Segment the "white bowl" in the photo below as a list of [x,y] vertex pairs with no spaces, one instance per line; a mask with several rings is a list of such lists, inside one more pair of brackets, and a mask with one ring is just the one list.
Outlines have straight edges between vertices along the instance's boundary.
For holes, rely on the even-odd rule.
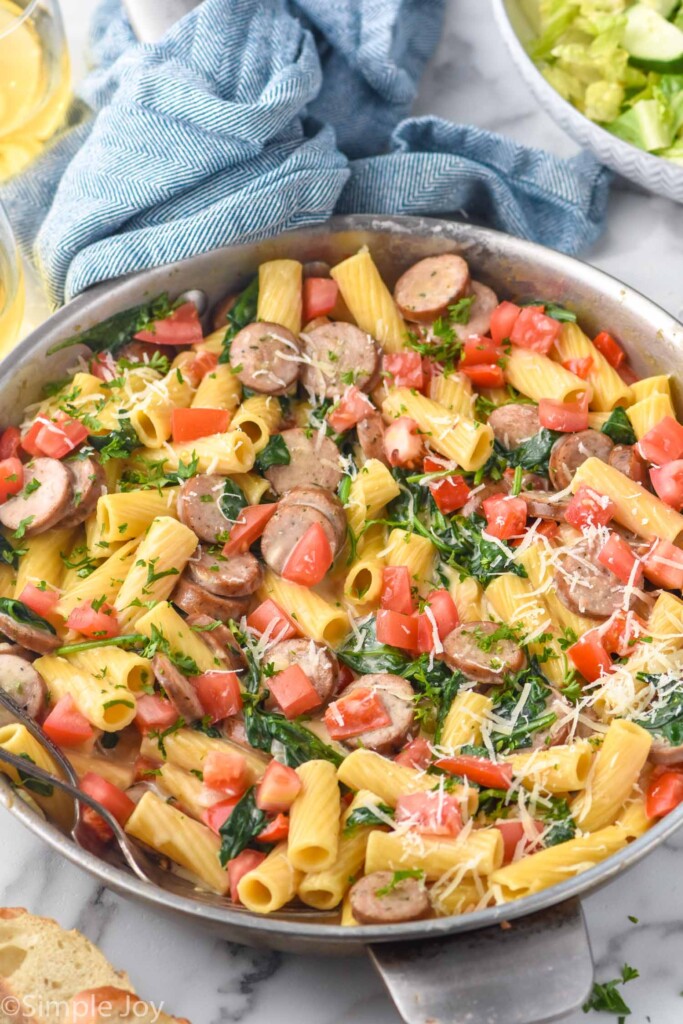
[[591,150],[603,164],[650,192],[683,203],[683,166],[646,152],[620,139],[587,118],[561,96],[546,80],[526,51],[525,45],[532,40],[534,32],[524,11],[523,0],[492,0],[495,18],[517,68],[540,104],[561,127],[582,146]]

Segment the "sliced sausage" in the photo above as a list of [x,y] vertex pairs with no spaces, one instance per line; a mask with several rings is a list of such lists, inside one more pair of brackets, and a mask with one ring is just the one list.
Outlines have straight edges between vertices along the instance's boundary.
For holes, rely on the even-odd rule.
[[181,486],[177,501],[177,510],[180,521],[194,532],[201,541],[216,543],[223,539],[233,525],[222,513],[219,502],[223,494],[226,477],[215,474],[200,474],[189,479]]
[[72,478],[66,467],[59,460],[50,458],[37,458],[26,466],[24,472],[24,485],[22,491],[0,506],[0,523],[10,530],[15,532],[24,523],[24,536],[30,537],[44,532],[58,523],[69,507],[73,495]]
[[301,362],[299,345],[295,336],[286,327],[273,323],[257,321],[245,327],[236,334],[230,346],[230,364],[236,376],[244,386],[262,394],[283,395],[298,379]]
[[583,538],[557,560],[554,571],[554,582],[557,595],[566,607],[575,613],[598,619],[606,619],[619,610],[633,610],[640,613],[644,611],[643,602],[634,588],[628,588],[606,567],[597,561],[597,556],[602,545]]
[[354,918],[362,924],[393,924],[426,918],[430,913],[431,905],[427,891],[423,883],[418,878],[405,878],[396,882],[393,871],[377,871],[362,877],[350,888],[349,899]]
[[226,598],[213,594],[192,581],[184,573],[174,589],[171,600],[189,616],[203,615],[226,623],[231,619],[239,620],[247,611],[250,603],[250,597],[242,597]]
[[536,405],[511,403],[499,407],[493,410],[488,417],[488,424],[492,429],[496,440],[504,447],[509,450],[516,449],[523,442],[527,440],[539,432],[541,428],[538,416],[538,409]]
[[220,660],[226,662],[231,669],[238,670],[244,666],[245,661],[244,656],[237,642],[229,628],[221,622],[208,616],[208,615],[188,615],[187,623]]
[[459,255],[448,253],[442,255],[424,258],[413,265],[401,275],[394,288],[394,298],[403,317],[407,320],[420,323],[430,323],[447,313],[448,307],[469,293],[470,281],[469,267],[464,259]]
[[[308,677],[324,705],[335,695],[339,680],[339,663],[333,651],[326,645],[304,638],[294,638],[276,643],[264,656],[264,663],[272,666],[273,672],[280,672],[293,665],[298,665]],[[270,697],[266,703],[270,706],[276,705],[275,699]],[[267,689],[269,680],[265,679],[264,684]]]
[[371,413],[356,425],[358,441],[366,459],[376,459],[388,466],[388,462],[384,449],[384,439],[385,429],[381,413],[377,411]]
[[267,523],[261,538],[261,554],[266,563],[276,574],[281,574],[293,549],[311,526],[317,524],[321,526],[329,542],[334,559],[339,551],[338,536],[332,523],[325,514],[312,506],[302,505],[285,505],[279,507],[277,511]]
[[475,621],[456,627],[443,641],[444,650],[443,657],[449,667],[480,683],[494,685],[503,683],[509,674],[516,674],[525,667],[526,657],[520,646],[511,639],[503,638],[491,641],[487,638],[499,628],[499,624],[491,621]]
[[32,664],[22,657],[14,654],[0,654],[0,688],[10,695],[21,708],[33,719],[37,719],[44,709],[46,702],[47,689],[44,681]]
[[286,465],[274,465],[267,469],[264,474],[275,491],[280,494],[299,486],[312,484],[331,491],[336,491],[342,475],[340,463],[339,451],[333,441],[319,431],[309,434],[304,428],[293,428],[280,433],[290,453],[290,463]]
[[487,286],[477,281],[471,281],[470,294],[474,296],[474,301],[471,306],[468,324],[454,324],[453,327],[458,337],[462,340],[472,336],[482,336],[488,334],[490,329],[491,315],[498,304],[498,298],[495,292]]
[[409,682],[401,677],[390,673],[378,673],[361,676],[346,688],[344,694],[350,693],[355,690],[370,688],[378,695],[391,720],[388,725],[375,729],[368,730],[345,741],[348,746],[363,747],[382,753],[390,754],[402,747],[412,730],[414,722],[414,692]]
[[80,525],[95,511],[99,498],[106,493],[107,489],[105,472],[102,466],[93,458],[87,458],[66,463],[66,467],[71,476],[73,496],[69,507],[59,523],[60,527],[71,528]]
[[361,390],[368,390],[376,377],[379,363],[379,347],[372,337],[355,326],[342,321],[320,325],[302,336],[304,362],[301,368],[301,381],[308,392],[319,398],[330,398],[340,396],[351,382]]
[[673,746],[666,741],[655,739],[652,744],[649,756],[649,760],[655,764],[666,765],[679,765],[683,763],[683,745]]
[[303,278],[329,278],[331,269],[329,264],[324,261],[310,261],[303,264],[302,273]]
[[609,465],[616,469],[632,480],[645,487],[649,487],[650,483],[648,468],[648,464],[642,457],[635,446],[629,445],[615,445],[609,454],[608,461]]
[[556,492],[550,491],[531,490],[520,492],[519,496],[527,503],[529,517],[533,519],[539,519],[559,521],[563,521],[565,512],[569,504],[569,499],[555,500]]
[[[147,364],[152,360],[155,355],[162,355],[168,357],[168,348],[157,344],[136,340],[132,340],[119,349],[116,354],[116,360],[125,360],[131,363]],[[174,346],[174,353],[183,349],[180,347]]]
[[549,462],[549,473],[552,484],[558,490],[562,490],[569,486],[578,468],[590,457],[595,457],[607,463],[614,445],[611,439],[605,434],[591,429],[587,429],[576,433],[568,434],[558,439],[552,447]]
[[248,552],[227,557],[220,554],[214,554],[200,546],[187,564],[186,571],[189,579],[213,594],[223,597],[244,597],[253,594],[263,581],[263,569],[254,555]]
[[231,293],[221,300],[214,308],[212,312],[212,325],[214,332],[223,328],[227,328],[227,318],[228,314],[235,304],[239,296],[239,293]]
[[487,498],[497,494],[508,494],[510,490],[510,482],[507,478],[503,478],[497,481],[491,481],[474,489],[467,501],[461,510],[460,514],[465,517],[469,517],[473,515],[481,513],[483,502]]
[[200,720],[204,715],[204,711],[195,690],[190,681],[171,661],[165,654],[156,653],[152,659],[152,666],[156,680],[160,683],[169,699],[186,723]]
[[311,506],[326,516],[333,526],[337,540],[337,547],[341,548],[345,538],[347,529],[347,522],[343,507],[337,495],[329,491],[316,486],[300,486],[288,491],[280,500],[279,507],[294,506]]
[[49,654],[60,646],[61,641],[56,634],[46,629],[24,623],[18,622],[8,614],[0,611],[0,633],[14,641],[22,647],[39,654]]

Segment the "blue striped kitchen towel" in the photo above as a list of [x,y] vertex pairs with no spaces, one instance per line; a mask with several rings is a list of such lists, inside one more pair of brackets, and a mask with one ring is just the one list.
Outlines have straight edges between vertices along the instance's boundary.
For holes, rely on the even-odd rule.
[[155,44],[137,44],[118,0],[102,0],[94,18],[92,46],[96,67],[79,87],[80,98],[94,114],[64,134],[29,171],[10,182],[0,192],[23,248],[31,251],[45,278],[51,301],[56,305],[97,282],[232,243],[255,240],[292,228],[322,222],[334,212],[456,214],[572,252],[589,244],[601,233],[607,201],[608,173],[586,152],[567,162],[491,133],[431,117],[407,118],[421,73],[441,33],[444,0],[205,0]]

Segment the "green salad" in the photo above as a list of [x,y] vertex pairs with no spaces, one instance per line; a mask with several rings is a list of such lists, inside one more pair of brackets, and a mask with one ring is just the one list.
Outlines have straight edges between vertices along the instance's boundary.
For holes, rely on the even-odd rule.
[[528,47],[530,55],[551,85],[587,117],[620,138],[642,149],[683,165],[683,0],[525,0],[524,7],[535,31],[535,38]]

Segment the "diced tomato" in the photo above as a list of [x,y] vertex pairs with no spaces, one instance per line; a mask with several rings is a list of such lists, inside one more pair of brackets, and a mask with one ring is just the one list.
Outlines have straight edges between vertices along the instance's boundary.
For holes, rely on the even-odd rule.
[[269,822],[263,830],[255,837],[258,842],[267,843],[273,843],[283,841],[288,837],[289,831],[289,816],[279,812],[273,820]]
[[236,751],[212,751],[205,758],[202,766],[203,782],[205,786],[231,797],[242,795],[247,787],[248,776],[246,759],[242,754]]
[[191,345],[200,343],[202,339],[202,329],[197,308],[192,302],[185,302],[171,313],[168,317],[154,322],[148,330],[143,330],[133,335],[136,340],[152,343],[158,345]]
[[238,677],[234,671],[209,671],[198,676],[194,677],[192,681],[199,700],[204,710],[209,716],[212,723],[218,722],[236,714],[241,710],[243,704]]
[[617,368],[617,372],[621,378],[629,387],[641,379],[628,363],[624,362]]
[[73,609],[67,620],[67,627],[76,631],[92,639],[109,639],[119,635],[120,630],[115,610],[109,605],[105,603],[97,610],[91,606],[83,605]]
[[624,351],[621,347],[609,333],[605,331],[600,331],[593,340],[593,343],[597,349],[609,363],[613,367],[618,369],[625,360],[626,356]]
[[296,544],[287,558],[281,573],[283,579],[306,586],[313,586],[321,582],[332,565],[334,558],[329,539],[323,527],[318,521],[309,526],[304,534]]
[[282,764],[273,758],[268,765],[256,791],[256,806],[261,810],[275,813],[288,811],[301,791],[302,785],[301,780],[294,769]]
[[318,693],[309,678],[300,666],[295,664],[269,678],[267,682],[268,688],[286,717],[292,719],[319,706],[322,702]]
[[350,429],[373,412],[375,408],[367,396],[354,385],[347,387],[339,402],[332,408],[327,417],[328,422],[334,431],[341,434]]
[[428,653],[437,647],[435,635],[436,630],[439,641],[443,641],[448,634],[459,625],[459,618],[457,610],[450,593],[444,589],[439,589],[431,592],[427,597],[425,610],[418,617],[418,637],[417,650],[421,653]]
[[667,589],[683,590],[683,551],[672,543],[663,539],[657,539],[643,557],[644,572],[647,579],[657,586]]
[[135,782],[145,781],[149,781],[157,774],[160,762],[143,755],[138,755],[133,766],[133,778]]
[[108,382],[114,379],[117,374],[116,362],[109,352],[102,352],[95,355],[90,361],[89,368],[91,374],[101,380]]
[[215,802],[209,807],[204,809],[201,814],[201,819],[204,824],[217,834],[228,819],[239,801],[240,797],[236,797]]
[[43,723],[42,728],[51,740],[58,745],[68,747],[77,746],[90,739],[93,735],[93,730],[89,721],[78,709],[71,695],[67,694],[60,698],[54,706]]
[[491,388],[502,387],[504,383],[504,374],[501,365],[482,365],[466,366],[461,367],[461,372],[469,378],[475,386],[485,388]]
[[3,460],[18,456],[18,452],[21,445],[21,434],[18,428],[14,426],[10,426],[5,429],[0,436],[0,460]]
[[644,622],[634,611],[616,611],[597,631],[602,645],[609,654],[615,653],[622,657],[628,657],[632,652],[636,641],[647,635],[647,628]]
[[521,308],[514,303],[507,301],[502,301],[493,311],[491,315],[490,329],[490,333],[493,340],[497,345],[501,345],[506,340],[510,339],[515,324],[521,312]]
[[234,903],[239,903],[238,888],[239,883],[244,876],[258,867],[264,860],[266,855],[262,852],[246,849],[229,861],[227,866],[231,898]]
[[348,686],[355,681],[355,676],[353,670],[347,665],[340,663],[339,678],[336,690],[337,693],[341,693]]
[[422,357],[417,351],[407,350],[401,352],[384,354],[382,364],[383,372],[390,378],[387,382],[389,386],[414,388],[421,391],[424,386],[424,379]]
[[573,496],[568,505],[565,512],[565,519],[571,525],[579,529],[589,526],[604,526],[611,521],[616,510],[616,504],[606,496],[587,486],[581,486]]
[[528,836],[523,823],[518,819],[502,819],[494,822],[494,827],[499,830],[503,838],[504,848],[503,866],[511,863],[521,842],[521,854],[527,854],[537,847],[537,837],[543,832],[543,825],[535,820],[531,824],[536,833],[534,839]]
[[9,457],[0,461],[0,502],[6,501],[9,497],[18,493],[23,488],[24,474],[24,470],[21,461],[15,457]]
[[155,731],[162,732],[174,725],[179,717],[178,713],[174,705],[168,700],[156,694],[139,694],[136,699],[136,712],[135,723],[139,730],[144,734]]
[[615,533],[611,533],[608,540],[598,555],[598,561],[613,572],[620,581],[626,584],[631,583],[635,585],[639,584],[643,575],[643,565],[636,556],[627,541]]
[[570,433],[584,430],[588,428],[588,403],[584,397],[584,400],[573,402],[563,402],[550,399],[541,399],[538,406],[539,422],[541,426],[551,430]]
[[655,491],[659,498],[666,504],[680,512],[683,507],[683,459],[677,459],[659,467],[650,468],[650,478]]
[[388,644],[403,649],[413,651],[417,649],[417,641],[418,621],[416,616],[411,616],[387,609],[381,609],[377,612],[376,621],[376,632],[377,640],[382,644]]
[[88,429],[78,420],[59,412],[54,422],[45,423],[35,437],[35,445],[40,453],[48,457],[59,459],[69,454],[85,441],[88,435]]
[[[135,803],[124,791],[95,772],[88,772],[80,779],[79,787],[82,791],[96,800],[105,807],[123,828],[135,809]],[[109,833],[110,830],[104,819],[92,811]]]
[[683,772],[668,770],[656,776],[649,782],[646,793],[646,813],[649,818],[660,818],[668,814],[683,802]]
[[579,357],[567,360],[562,362],[562,366],[570,372],[584,380],[587,379],[593,366],[594,360],[590,355],[583,357]]
[[191,407],[193,408],[173,408],[172,413],[172,436],[174,442],[184,442],[220,433],[227,431],[230,421],[230,414],[227,410],[217,409]]
[[465,339],[459,365],[459,369],[484,364],[496,364],[504,355],[503,349],[490,338],[477,336]]
[[638,443],[637,447],[641,455],[653,464],[660,466],[683,457],[683,426],[673,416],[666,416],[645,434]]
[[337,301],[339,289],[337,282],[330,278],[308,277],[303,280],[303,311],[302,318],[304,324],[318,317],[325,316],[332,311]]
[[248,551],[252,544],[261,536],[266,525],[277,509],[277,502],[268,504],[254,505],[247,506],[241,510],[235,523],[231,526],[228,539],[223,548],[223,554],[228,557]]
[[22,436],[20,444],[21,448],[29,454],[35,457],[41,456],[43,453],[37,446],[37,437],[44,426],[50,423],[49,419],[39,416]]
[[483,501],[482,506],[487,520],[486,533],[501,540],[507,540],[523,533],[526,527],[528,507],[524,499],[505,495],[493,495]]
[[423,770],[427,768],[431,762],[432,758],[432,750],[427,740],[422,737],[417,737],[406,745],[394,759],[396,763],[413,768],[417,770]]
[[351,691],[347,691],[342,697],[328,706],[325,712],[324,720],[331,737],[336,740],[343,740],[390,724],[391,718],[380,696],[371,687],[360,687]]
[[249,614],[247,618],[247,627],[263,635],[267,633],[271,640],[283,640],[297,636],[300,632],[296,623],[271,599],[267,599]]
[[384,452],[391,466],[398,466],[413,468],[421,461],[424,451],[423,439],[419,432],[419,427],[415,420],[407,416],[401,416],[393,421],[386,429],[383,441]]
[[556,537],[559,531],[559,525],[556,521],[547,520],[537,522],[534,532],[545,537],[550,541]]
[[196,352],[194,358],[186,363],[182,368],[182,373],[186,377],[193,387],[197,387],[207,374],[213,372],[218,364],[218,355],[203,349]]
[[589,682],[594,682],[602,675],[612,671],[612,662],[596,630],[590,630],[576,643],[569,647],[567,652],[570,659],[581,675]]
[[414,604],[411,586],[411,579],[409,569],[405,566],[385,566],[382,572],[382,587],[380,597],[380,608],[391,610],[406,615],[411,615],[414,610]]
[[445,792],[435,790],[398,796],[395,812],[396,822],[414,828],[421,834],[456,837],[462,828],[462,817],[457,799]]
[[[445,514],[451,514],[464,506],[469,498],[470,489],[463,476],[455,473],[451,476],[443,477],[429,481],[429,488],[433,498],[439,510]],[[436,459],[426,455],[423,462],[423,469],[424,473],[442,472],[450,467],[444,461]]]
[[461,755],[459,756],[440,758],[435,762],[435,766],[453,775],[463,776],[473,782],[486,788],[509,789],[512,782],[512,765],[505,762],[496,763],[484,758],[471,755]]
[[59,601],[60,597],[58,592],[50,589],[42,589],[29,582],[24,586],[18,599],[38,615],[49,619],[54,612]]
[[559,337],[561,329],[561,323],[553,318],[546,316],[541,307],[529,306],[523,308],[516,320],[510,335],[510,340],[512,344],[547,355]]

